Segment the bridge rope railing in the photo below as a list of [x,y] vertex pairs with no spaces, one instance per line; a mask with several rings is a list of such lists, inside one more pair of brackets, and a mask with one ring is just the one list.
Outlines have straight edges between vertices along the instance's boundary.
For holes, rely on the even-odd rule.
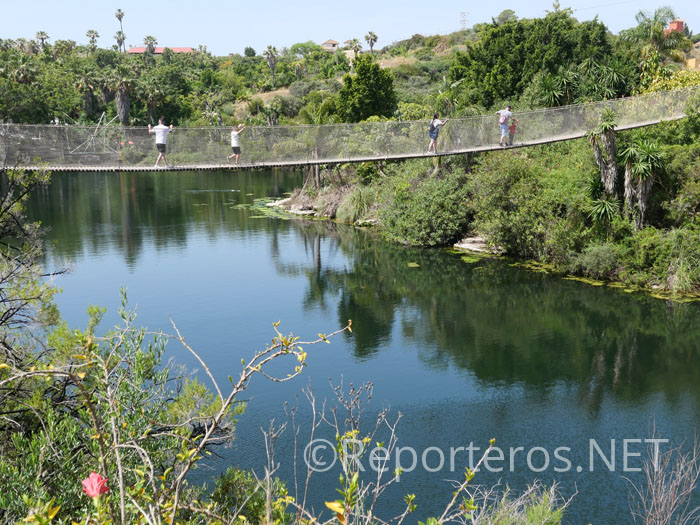
[[[427,156],[427,121],[386,121],[349,124],[250,127],[240,135],[241,165],[273,166],[323,164]],[[154,136],[144,127],[57,125],[30,125],[2,123],[0,127],[0,161],[6,166],[46,166],[50,168],[120,168],[152,166],[157,155]],[[606,101],[514,113],[518,123],[515,145],[520,146],[564,140],[583,136],[596,127],[604,108],[615,111],[618,129],[627,129],[682,118],[691,100],[700,94],[700,86]],[[167,157],[170,164],[194,168],[227,164],[227,156],[231,154],[229,127],[205,127],[191,128],[177,127],[167,138]],[[497,148],[500,136],[497,115],[489,115],[451,119],[441,130],[437,148],[441,154],[452,154]]]

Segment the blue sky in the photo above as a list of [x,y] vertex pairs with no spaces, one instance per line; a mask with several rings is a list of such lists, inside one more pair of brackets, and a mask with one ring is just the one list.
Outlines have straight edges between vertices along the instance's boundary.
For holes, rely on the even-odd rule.
[[[51,41],[58,39],[70,39],[86,44],[85,32],[90,29],[96,29],[102,37],[97,41],[100,48],[115,44],[114,35],[119,28],[114,14],[118,8],[125,12],[123,23],[128,45],[141,45],[146,34],[155,36],[160,45],[173,47],[205,45],[214,54],[242,53],[246,46],[251,46],[259,53],[270,44],[280,48],[308,40],[320,43],[330,38],[340,41],[358,37],[364,44],[364,34],[373,30],[379,37],[378,48],[418,33],[425,35],[444,34],[460,29],[460,13],[468,12],[468,25],[489,21],[505,9],[513,9],[519,17],[539,17],[552,8],[552,0],[536,0],[511,4],[454,0],[441,0],[434,2],[423,0],[353,0],[345,1],[287,0],[248,1],[120,0],[113,2],[98,0],[0,0],[2,7],[0,22],[0,38],[33,38],[38,30],[48,32]],[[572,7],[578,20],[591,19],[597,15],[614,32],[636,25],[634,17],[639,10],[652,11],[661,5],[668,5],[688,23],[693,32],[700,33],[700,8],[695,0],[682,0],[662,2],[646,0],[561,0],[561,7]]]

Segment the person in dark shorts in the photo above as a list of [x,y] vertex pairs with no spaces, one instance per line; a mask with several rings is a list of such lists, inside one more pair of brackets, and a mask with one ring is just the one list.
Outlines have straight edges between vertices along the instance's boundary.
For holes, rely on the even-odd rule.
[[445,119],[444,121],[440,121],[438,113],[435,113],[428,127],[428,133],[430,140],[428,148],[428,153],[432,153],[437,154],[437,141],[440,129],[449,119]]
[[241,152],[239,138],[240,133],[247,127],[243,123],[232,129],[231,134],[231,145],[233,153],[227,157],[229,160],[235,156],[235,164],[238,164]]
[[167,134],[174,130],[172,123],[169,127],[164,125],[164,117],[160,117],[158,126],[152,127],[149,123],[148,130],[149,134],[156,133],[156,147],[159,153],[156,162],[154,166],[157,167],[162,157],[165,167],[168,167],[166,157],[166,144]]

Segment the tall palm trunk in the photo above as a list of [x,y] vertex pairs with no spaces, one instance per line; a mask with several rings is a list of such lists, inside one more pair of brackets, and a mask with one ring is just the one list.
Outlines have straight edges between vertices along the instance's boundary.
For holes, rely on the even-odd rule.
[[598,137],[594,135],[591,136],[590,140],[593,147],[595,159],[600,171],[601,179],[607,195],[613,198],[617,197],[616,187],[617,172],[616,145],[615,134],[613,130],[608,130],[600,134],[600,140],[602,144],[602,151],[598,141]]
[[93,109],[92,92],[88,89],[84,94],[84,103],[86,116],[88,117],[92,115]]
[[116,100],[117,114],[121,123],[125,126],[128,122],[130,109],[130,102],[128,90],[120,87],[117,91]]

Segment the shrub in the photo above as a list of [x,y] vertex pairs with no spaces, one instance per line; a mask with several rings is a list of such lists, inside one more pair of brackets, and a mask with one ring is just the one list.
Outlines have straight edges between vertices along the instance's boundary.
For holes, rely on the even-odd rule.
[[368,213],[375,203],[376,199],[376,189],[371,186],[365,186],[359,185],[353,191],[346,194],[343,198],[336,212],[336,219],[343,222],[353,223],[367,216]]
[[579,274],[597,279],[603,279],[608,280],[612,279],[616,276],[619,265],[619,248],[613,244],[605,243],[603,244],[592,244],[585,248],[583,252],[574,257],[569,266],[569,271],[575,274]]
[[428,161],[411,161],[393,168],[393,173],[381,192],[379,213],[383,232],[390,238],[401,243],[418,246],[435,246],[446,245],[457,241],[469,225],[470,217],[466,202],[468,196],[465,173],[447,169],[431,174],[432,169]]

